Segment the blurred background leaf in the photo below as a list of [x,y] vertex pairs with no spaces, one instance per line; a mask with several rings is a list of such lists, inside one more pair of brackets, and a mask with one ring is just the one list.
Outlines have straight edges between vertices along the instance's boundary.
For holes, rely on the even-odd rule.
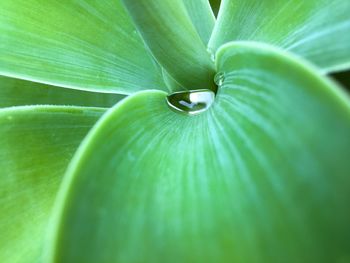
[[44,240],[55,197],[67,166],[76,149],[84,137],[105,110],[93,108],[54,106],[25,106],[5,109],[0,109],[0,178],[1,182],[0,187],[0,262],[15,263],[42,262]]
[[213,11],[214,15],[217,16],[220,6],[221,2],[221,0],[209,0],[211,6]]
[[79,106],[102,107],[109,108],[126,96],[123,95],[91,92],[69,89],[42,84],[24,80],[0,76],[0,108],[6,107],[30,105],[66,105]]
[[338,82],[340,83],[346,88],[347,92],[350,92],[350,71],[341,71],[343,72],[334,73],[330,75],[332,77]]

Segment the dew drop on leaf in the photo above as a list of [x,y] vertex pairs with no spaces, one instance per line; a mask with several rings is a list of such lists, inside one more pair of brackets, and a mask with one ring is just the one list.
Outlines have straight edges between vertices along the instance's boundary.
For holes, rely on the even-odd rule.
[[173,93],[167,96],[167,103],[171,109],[177,112],[192,115],[198,114],[205,111],[210,108],[210,107],[214,101],[215,97],[215,93],[210,90],[205,89],[201,90],[183,91]]
[[214,80],[215,84],[219,87],[222,86],[225,79],[225,74],[222,72],[220,72],[216,74],[214,78]]

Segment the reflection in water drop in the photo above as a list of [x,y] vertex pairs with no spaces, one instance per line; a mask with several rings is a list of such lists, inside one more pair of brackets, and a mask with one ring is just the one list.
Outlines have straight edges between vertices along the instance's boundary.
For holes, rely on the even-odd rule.
[[206,111],[211,106],[214,101],[215,97],[215,93],[210,90],[195,90],[193,91],[188,91],[176,92],[171,94],[167,96],[167,102],[170,108],[177,112],[186,113],[184,114],[194,115]]
[[225,78],[225,76],[223,72],[220,72],[216,74],[214,78],[214,80],[215,84],[219,87],[222,86]]

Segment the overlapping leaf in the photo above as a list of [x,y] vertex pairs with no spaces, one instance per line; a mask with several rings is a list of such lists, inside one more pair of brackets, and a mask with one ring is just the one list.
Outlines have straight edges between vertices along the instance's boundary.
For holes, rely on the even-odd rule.
[[154,60],[146,49],[144,44],[119,0],[113,1],[106,0],[92,1],[80,0],[76,1],[70,0],[61,1],[55,0],[1,0],[0,5],[0,74],[16,77],[72,88],[97,91],[129,94],[142,89],[166,89],[162,80],[160,71]]
[[320,67],[324,71],[335,71],[350,68],[350,5],[348,1],[338,0],[329,1],[327,0],[310,0],[306,1],[292,0],[287,1],[283,0],[266,0],[262,1],[250,0],[243,1],[229,0],[222,0],[221,9],[215,29],[209,44],[214,51],[224,43],[235,40],[246,40],[266,42],[283,48],[293,52],[311,61]]
[[124,97],[123,95],[98,93],[75,90],[58,87],[17,79],[0,76],[0,108],[6,107],[26,105],[35,105],[39,104],[43,105],[66,105],[81,106],[104,107],[111,107]]
[[[207,27],[202,23],[203,28],[200,27],[198,20],[204,16],[199,14],[197,18],[193,16],[194,11],[189,13],[186,8],[192,9],[189,7],[196,2],[202,6],[201,11],[209,7],[208,3],[204,6],[205,1],[191,1],[185,5],[183,0],[165,0],[161,1],[153,0],[142,0],[138,1],[128,0],[122,0],[134,21],[144,40],[157,60],[174,79],[187,89],[196,89],[213,88],[213,84],[214,66],[206,47],[201,38],[197,29],[201,32],[204,27],[207,32]],[[191,22],[196,21],[197,27]],[[192,13],[192,17],[188,15]]]
[[35,107],[17,107],[0,110],[0,182],[0,234],[0,262],[14,263],[31,262],[44,262],[42,256],[45,235],[55,196],[67,165],[76,149],[88,131],[102,114],[105,110],[94,108],[51,106],[37,106]]
[[58,202],[51,256],[53,262],[314,262],[336,262],[349,260],[350,238],[349,222],[350,182],[348,174],[350,167],[350,107],[349,100],[333,82],[318,76],[314,68],[283,52],[270,47],[257,44],[240,43],[224,46],[217,55],[217,69],[224,74],[224,82],[211,109],[201,115],[187,116],[171,111],[164,102],[166,94],[160,91],[141,92],[130,97],[108,112],[89,134],[73,160]]
[[215,17],[211,8],[210,4],[208,0],[182,0],[186,8],[188,14],[191,20],[203,42],[206,45],[209,41],[215,22]]

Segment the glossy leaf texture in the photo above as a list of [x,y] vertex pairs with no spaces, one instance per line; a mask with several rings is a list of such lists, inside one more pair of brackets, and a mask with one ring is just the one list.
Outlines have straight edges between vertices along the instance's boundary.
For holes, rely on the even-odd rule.
[[43,262],[42,253],[46,231],[54,200],[60,183],[67,166],[76,149],[89,130],[103,113],[103,109],[93,108],[54,106],[32,106],[30,107],[15,107],[7,109],[0,109],[0,178],[1,182],[0,187],[0,262],[14,263]]
[[0,5],[0,74],[70,88],[94,91],[130,94],[136,91],[146,89],[166,89],[161,76],[161,72],[157,64],[146,49],[143,42],[132,23],[120,0],[113,1],[105,0],[95,1],[79,0],[75,1],[71,0],[60,1],[56,0],[1,0]]
[[79,106],[102,107],[106,108],[111,107],[126,96],[115,94],[111,94],[99,93],[76,90],[69,89],[47,85],[23,80],[0,76],[0,108],[16,106],[33,105],[64,105]]
[[339,88],[327,78],[318,76],[316,69],[305,62],[279,49],[255,43],[237,43],[224,46],[217,54],[217,69],[225,75],[215,102],[209,110],[199,115],[189,116],[173,112],[166,104],[166,94],[160,91],[145,91],[131,96],[106,113],[85,139],[71,163],[59,196],[52,234],[50,262],[268,262],[340,262],[349,260],[350,238],[349,222],[350,182],[349,174],[350,166],[350,101]]
[[263,42],[275,45],[304,57],[318,66],[325,72],[337,71],[350,68],[350,5],[348,1],[338,0],[310,0],[306,1],[292,0],[288,1],[282,0],[278,0],[274,1],[270,0],[261,1],[251,0],[242,1],[228,0],[223,0],[221,6],[217,23],[210,41],[209,45],[214,51],[222,45],[230,41],[237,40],[246,40]]
[[[169,75],[182,85],[186,89],[213,89],[214,64],[203,42],[192,21],[186,8],[189,4],[185,5],[183,0],[165,0],[161,1],[155,0],[141,0],[137,1],[129,0],[122,0],[145,42],[156,59]],[[189,1],[191,2],[204,3],[205,1]],[[199,8],[197,12],[205,8]],[[209,8],[209,4],[205,5]]]

